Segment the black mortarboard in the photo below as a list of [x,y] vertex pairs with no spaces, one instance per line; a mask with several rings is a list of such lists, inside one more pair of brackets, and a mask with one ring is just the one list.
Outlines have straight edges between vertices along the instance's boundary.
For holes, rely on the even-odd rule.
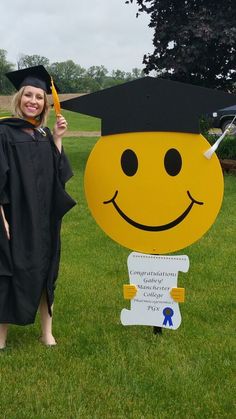
[[[46,93],[51,94],[51,77],[43,65],[34,66],[26,68],[19,70],[13,71],[5,74],[7,77],[17,90],[24,86],[32,86],[43,89]],[[57,85],[56,90],[58,91]]]
[[100,118],[102,119],[102,135],[130,132],[161,131],[199,133],[199,117],[208,113],[225,106],[236,104],[236,95],[232,95],[228,93],[183,83],[158,78],[148,77],[139,79],[93,93],[64,101],[60,104],[62,108]]

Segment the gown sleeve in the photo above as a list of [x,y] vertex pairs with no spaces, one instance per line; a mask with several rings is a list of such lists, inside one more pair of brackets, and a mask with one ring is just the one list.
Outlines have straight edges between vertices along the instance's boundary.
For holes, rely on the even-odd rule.
[[[12,267],[11,256],[10,252],[9,241],[7,237],[1,210],[0,213],[0,276],[7,276],[12,275]],[[6,148],[4,144],[4,137],[0,132],[0,205],[3,205],[9,202],[8,195],[6,191],[7,175],[9,168],[7,159]]]
[[65,153],[63,146],[61,151],[60,153],[54,142],[53,137],[49,129],[48,128],[48,133],[52,147],[53,151],[54,158],[54,162],[56,167],[56,171],[61,182],[64,187],[65,183],[73,176],[73,173],[68,159]]
[[72,208],[76,205],[76,201],[66,192],[65,188],[65,184],[73,175],[73,173],[68,159],[65,153],[63,147],[61,153],[60,153],[55,144],[50,130],[48,130],[51,144],[52,148],[54,164],[55,177],[54,186],[54,214],[56,219],[60,219]]
[[73,173],[68,159],[64,151],[63,146],[61,152],[61,154],[57,148],[57,154],[58,154],[56,158],[57,159],[58,171],[58,175],[60,180],[63,185],[73,176]]
[[0,132],[0,205],[3,205],[9,203],[9,197],[6,189],[7,177],[7,173],[9,169],[7,158],[6,149],[6,147],[4,143],[4,138],[2,134]]
[[3,189],[0,195],[0,205],[2,205],[9,204],[10,200],[9,201],[9,196],[7,192],[6,188],[3,188]]

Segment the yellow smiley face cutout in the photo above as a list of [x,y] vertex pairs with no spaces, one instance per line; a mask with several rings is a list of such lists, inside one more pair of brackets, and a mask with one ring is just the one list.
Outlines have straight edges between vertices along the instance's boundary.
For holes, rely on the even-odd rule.
[[214,222],[222,204],[223,194],[223,177],[220,165],[215,153],[209,161],[203,154],[211,146],[201,134],[196,134],[169,132],[136,132],[122,134],[108,135],[100,138],[90,154],[85,171],[85,191],[87,202],[93,216],[101,229],[116,242],[130,249],[140,252],[151,254],[164,254],[182,249],[190,245],[202,237]]

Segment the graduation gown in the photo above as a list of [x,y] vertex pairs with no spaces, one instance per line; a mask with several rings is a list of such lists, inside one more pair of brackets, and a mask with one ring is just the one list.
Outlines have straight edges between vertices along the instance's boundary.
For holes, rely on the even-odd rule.
[[5,215],[10,227],[10,240],[8,240],[1,212],[0,213],[0,323],[10,323],[22,325],[34,323],[42,292],[46,290],[49,313],[54,297],[55,282],[58,274],[60,255],[60,229],[62,216],[75,205],[75,201],[66,193],[64,186],[73,174],[64,151],[60,153],[55,145],[49,129],[44,127],[44,133],[34,129],[34,137],[21,129],[34,127],[26,121],[16,118],[8,118],[0,120],[0,203],[3,207]]

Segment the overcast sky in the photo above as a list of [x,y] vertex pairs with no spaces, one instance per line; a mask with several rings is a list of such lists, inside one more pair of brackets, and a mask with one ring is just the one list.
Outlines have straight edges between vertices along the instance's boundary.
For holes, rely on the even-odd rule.
[[15,64],[21,54],[31,55],[35,54],[47,57],[51,63],[65,61],[70,59],[85,68],[95,65],[103,65],[109,70],[118,69],[129,71],[136,67],[141,69],[145,67],[142,63],[143,55],[152,51],[152,30],[148,27],[149,16],[141,15],[136,19],[137,4],[126,5],[124,0],[41,0],[37,1],[21,0],[0,0],[0,49],[7,50],[7,60]]

